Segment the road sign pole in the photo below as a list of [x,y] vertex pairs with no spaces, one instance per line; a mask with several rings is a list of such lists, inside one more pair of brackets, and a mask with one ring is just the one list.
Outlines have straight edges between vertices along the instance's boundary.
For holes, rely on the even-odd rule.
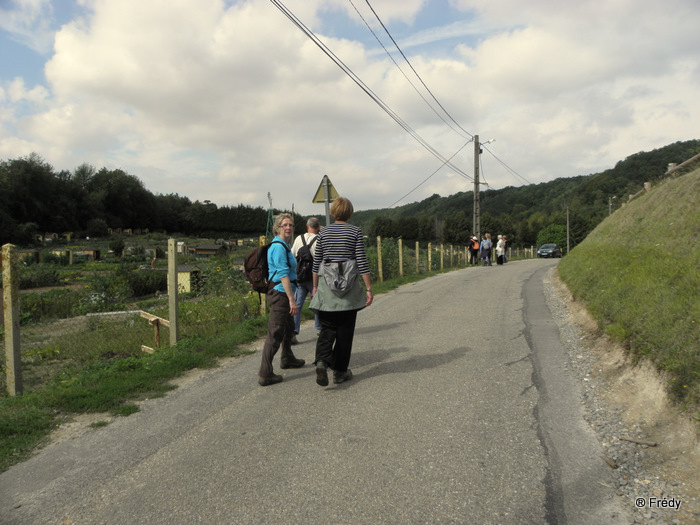
[[327,175],[324,175],[323,181],[324,195],[325,206],[326,218],[326,226],[330,225],[330,212],[329,210],[330,206],[329,202],[330,198],[329,193],[329,179]]

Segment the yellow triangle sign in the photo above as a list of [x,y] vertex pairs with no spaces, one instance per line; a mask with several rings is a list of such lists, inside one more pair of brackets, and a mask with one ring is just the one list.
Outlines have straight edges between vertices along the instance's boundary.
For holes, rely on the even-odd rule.
[[324,176],[313,198],[312,203],[325,203],[326,201],[324,187],[327,182],[328,188],[328,202],[332,202],[337,199],[339,195],[336,189],[335,189],[327,175]]

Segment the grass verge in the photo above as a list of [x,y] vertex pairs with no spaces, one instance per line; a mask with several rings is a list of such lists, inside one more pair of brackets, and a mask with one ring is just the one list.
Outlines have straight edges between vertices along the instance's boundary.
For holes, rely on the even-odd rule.
[[649,359],[665,375],[670,396],[683,408],[700,421],[700,251],[698,226],[700,222],[700,170],[679,178],[667,181],[621,209],[604,221],[559,264],[559,274],[577,300],[582,300],[601,328],[608,336],[623,344],[633,359]]
[[0,471],[4,471],[12,465],[28,457],[35,448],[43,444],[50,432],[74,413],[110,412],[114,415],[126,416],[139,409],[132,401],[162,394],[174,388],[168,381],[191,369],[215,366],[218,358],[243,355],[242,346],[259,338],[266,332],[266,317],[259,317],[236,324],[227,331],[208,338],[190,338],[181,340],[176,347],[167,347],[139,357],[114,358],[95,361],[82,368],[64,370],[45,386],[25,396],[0,398]]

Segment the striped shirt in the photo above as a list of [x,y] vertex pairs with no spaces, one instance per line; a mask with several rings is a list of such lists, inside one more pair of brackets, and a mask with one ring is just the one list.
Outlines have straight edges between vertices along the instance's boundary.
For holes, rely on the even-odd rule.
[[320,230],[316,244],[316,251],[313,266],[313,272],[318,274],[321,261],[339,262],[349,259],[355,259],[357,264],[358,270],[361,275],[369,274],[370,270],[365,251],[362,231],[359,227],[345,223],[334,223]]

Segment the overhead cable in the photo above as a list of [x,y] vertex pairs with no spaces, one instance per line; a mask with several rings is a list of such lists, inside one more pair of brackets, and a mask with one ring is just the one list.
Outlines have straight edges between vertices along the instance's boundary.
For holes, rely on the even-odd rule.
[[402,119],[379,97],[341,60],[308,28],[279,0],[269,0],[274,5],[325,53],[347,75],[379,106],[396,122],[428,151],[443,163],[439,169],[446,165],[463,177],[469,180],[473,180],[472,176],[466,173],[451,163],[450,159],[446,159]]
[[522,181],[527,184],[532,184],[532,182],[522,176],[500,159],[484,145],[483,148],[490,154],[509,172]]
[[[393,37],[368,0],[365,1],[377,20],[393,43],[396,48],[414,73],[423,86],[433,99],[452,122],[471,138],[473,136],[461,126],[450,114],[437,99],[410,62]],[[351,0],[348,1],[355,7]],[[374,35],[374,31],[370,30]],[[432,110],[432,105],[429,104],[431,108]],[[387,54],[391,55],[387,51]]]
[[462,146],[444,163],[439,167],[429,176],[410,191],[402,197],[387,207],[391,208],[395,205],[400,202],[407,197],[421,186],[436,174],[445,164],[459,153],[465,147],[473,141],[471,139]]
[[394,44],[423,85],[444,112],[459,128],[458,130],[440,114],[418,89],[415,85],[409,78],[400,66],[375,32],[354,4],[352,0],[349,1],[362,21],[375,38],[379,44],[384,50],[387,55],[420,97],[440,119],[454,131],[464,138],[468,138],[463,135],[465,132],[468,137],[473,138],[473,136],[456,123],[435,98],[408,60],[389,33],[387,28],[383,24],[370,5],[370,8],[375,16],[391,39]]

